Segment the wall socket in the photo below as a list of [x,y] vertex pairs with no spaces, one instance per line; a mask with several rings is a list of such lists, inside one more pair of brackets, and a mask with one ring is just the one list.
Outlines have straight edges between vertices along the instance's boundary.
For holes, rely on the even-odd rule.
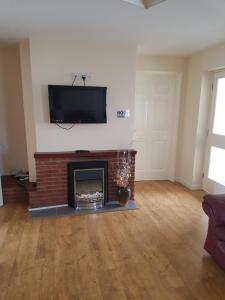
[[130,110],[128,109],[124,110],[118,110],[117,113],[117,118],[126,118],[130,117]]
[[73,80],[74,80],[76,76],[76,81],[74,82],[78,81],[83,82],[83,79],[81,78],[85,77],[86,79],[86,81],[90,81],[91,79],[91,74],[86,72],[73,72],[71,73],[72,79]]

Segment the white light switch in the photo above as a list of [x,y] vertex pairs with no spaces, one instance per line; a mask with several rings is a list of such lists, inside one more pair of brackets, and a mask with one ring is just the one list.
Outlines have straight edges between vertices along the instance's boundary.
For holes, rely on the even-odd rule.
[[117,113],[117,118],[126,118],[130,117],[130,110],[128,109],[124,110],[118,110]]

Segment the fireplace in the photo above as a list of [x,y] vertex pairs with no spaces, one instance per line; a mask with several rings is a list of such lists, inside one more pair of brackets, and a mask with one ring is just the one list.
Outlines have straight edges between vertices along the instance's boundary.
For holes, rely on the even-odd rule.
[[[102,165],[94,166],[89,164],[92,162],[95,163],[98,161],[104,161],[108,163],[107,171],[104,174],[104,189],[107,189],[104,193],[104,203],[105,205],[117,199],[117,185],[115,181],[116,171],[116,167],[118,160],[118,150],[98,150],[100,151],[78,152],[74,151],[66,152],[41,152],[35,153],[36,173],[37,178],[36,183],[28,186],[29,202],[29,210],[47,207],[57,206],[67,206],[69,201],[74,208],[76,203],[73,195],[68,202],[68,163],[72,163],[76,164],[82,162],[88,162],[89,166],[85,166],[86,169],[93,168],[102,168]],[[131,200],[134,200],[134,184],[135,160],[136,150],[130,150],[131,160],[131,177],[129,180],[131,191]],[[72,183],[70,182],[69,186],[71,190]],[[71,178],[74,177],[73,172]],[[71,194],[74,195],[74,190]],[[108,178],[105,179],[106,175]],[[73,179],[71,179],[73,183]]]
[[76,209],[99,209],[105,206],[108,199],[108,161],[82,161],[78,162],[68,162],[68,204]]

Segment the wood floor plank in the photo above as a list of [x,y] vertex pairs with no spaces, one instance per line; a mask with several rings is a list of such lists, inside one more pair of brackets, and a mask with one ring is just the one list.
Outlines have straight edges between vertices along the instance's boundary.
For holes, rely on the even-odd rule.
[[59,300],[63,299],[88,300],[225,300],[225,273],[203,249],[204,242],[207,230],[208,220],[201,207],[202,191],[191,191],[179,184],[164,181],[136,182],[136,198],[139,210],[79,216],[51,217],[40,219],[32,219],[26,209],[25,204],[10,204],[0,208],[0,299],[15,300]]

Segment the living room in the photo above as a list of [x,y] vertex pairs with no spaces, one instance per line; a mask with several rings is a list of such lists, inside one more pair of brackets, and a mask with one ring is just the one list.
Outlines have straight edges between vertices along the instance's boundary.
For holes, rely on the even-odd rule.
[[225,235],[224,231],[225,219],[225,157],[225,128],[223,119],[225,82],[225,2],[221,0],[212,2],[208,0],[188,1],[173,0],[155,1],[89,0],[35,2],[26,0],[21,3],[2,0],[0,19],[0,169],[2,183],[0,187],[0,225],[1,264],[0,299],[205,299],[224,299],[225,289]]

